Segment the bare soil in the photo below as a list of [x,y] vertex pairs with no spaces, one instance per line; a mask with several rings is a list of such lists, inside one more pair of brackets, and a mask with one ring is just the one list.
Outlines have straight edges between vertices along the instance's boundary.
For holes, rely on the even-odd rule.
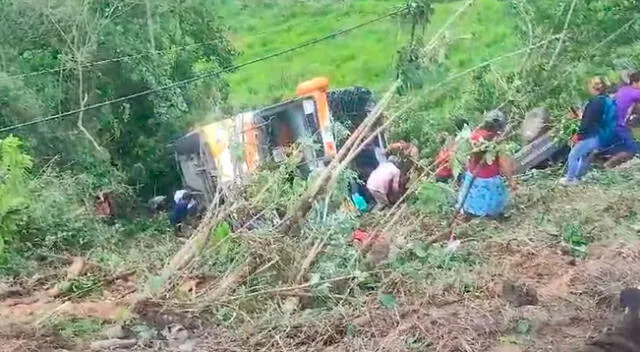
[[[483,257],[486,263],[473,273],[474,288],[465,292],[447,283],[419,288],[407,278],[393,274],[385,278],[399,299],[396,308],[382,307],[375,294],[368,295],[359,307],[346,305],[331,311],[309,307],[292,314],[275,318],[242,316],[239,324],[223,325],[213,311],[202,308],[195,310],[193,300],[186,305],[172,301],[141,300],[130,310],[134,317],[127,323],[142,323],[158,331],[177,324],[184,327],[195,341],[194,351],[424,351],[463,352],[482,351],[506,352],[543,351],[570,351],[615,323],[620,316],[618,297],[620,289],[640,284],[640,240],[626,234],[633,230],[624,223],[640,212],[640,196],[597,188],[586,192],[576,192],[568,205],[566,190],[555,191],[543,197],[524,192],[520,200],[527,208],[526,213],[516,214],[507,223],[491,225],[484,231],[499,234],[478,239],[473,227],[461,228],[463,245]],[[88,341],[67,341],[40,323],[52,314],[67,316],[98,318],[106,322],[116,321],[131,301],[127,294],[130,284],[119,282],[120,288],[106,289],[111,294],[108,301],[63,301],[50,298],[40,291],[21,297],[12,296],[0,301],[0,320],[12,324],[0,329],[0,351],[85,351]],[[584,256],[572,256],[561,239],[560,229],[586,208],[591,208],[581,219],[584,233],[595,237]],[[171,351],[168,342],[159,338],[139,344],[135,351]],[[540,214],[554,216],[555,228],[541,225],[537,222]],[[418,221],[418,226],[427,226],[426,238],[432,237],[437,226]],[[276,298],[266,296],[256,304],[272,304]],[[200,297],[195,285],[190,291],[193,297]],[[291,293],[303,295],[310,292],[302,290]],[[208,287],[210,283],[196,286]]]

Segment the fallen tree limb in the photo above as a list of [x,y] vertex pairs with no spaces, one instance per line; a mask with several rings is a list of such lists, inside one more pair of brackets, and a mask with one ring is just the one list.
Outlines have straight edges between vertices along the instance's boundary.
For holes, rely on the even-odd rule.
[[[308,190],[300,198],[294,205],[290,207],[285,217],[282,221],[278,229],[281,233],[285,234],[291,232],[296,224],[300,223],[307,213],[311,210],[314,200],[337,178],[337,174],[344,169],[347,165],[355,156],[347,158],[354,150],[362,148],[363,139],[371,129],[379,117],[382,111],[389,102],[391,97],[396,90],[400,82],[398,79],[387,92],[384,97],[356,129],[338,152],[336,156]],[[365,140],[369,141],[374,138],[371,136]]]
[[230,291],[239,285],[248,278],[252,269],[256,264],[254,259],[250,257],[247,261],[225,276],[218,286],[207,298],[211,300],[216,300],[226,295]]
[[213,205],[209,207],[205,215],[195,231],[195,233],[173,257],[169,263],[162,271],[160,276],[164,287],[171,287],[173,279],[178,272],[185,268],[206,245],[210,236],[209,235],[213,227],[218,223],[224,220],[231,212],[237,208],[239,203],[233,203],[233,205],[221,208],[218,208]]
[[[328,236],[325,236],[322,240],[318,240],[314,245],[307,255],[303,261],[300,269],[293,283],[296,284],[300,284],[307,274],[314,262],[317,256],[322,250],[326,243]],[[296,310],[300,300],[300,296],[290,296],[286,301],[283,307],[284,311],[288,313],[292,313]]]
[[308,282],[304,284],[285,287],[276,288],[240,295],[228,297],[221,301],[230,301],[258,296],[258,295],[269,294],[277,294],[283,292],[291,291],[295,291],[308,288],[314,285],[318,285],[340,281],[345,280],[356,278],[363,275],[368,274],[381,273],[389,270],[376,270],[357,274],[343,276],[319,281],[314,283]]

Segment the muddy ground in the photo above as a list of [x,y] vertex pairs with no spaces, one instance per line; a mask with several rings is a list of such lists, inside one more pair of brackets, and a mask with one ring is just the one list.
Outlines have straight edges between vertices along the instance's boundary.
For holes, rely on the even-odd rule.
[[[175,301],[139,300],[130,293],[136,276],[122,277],[109,284],[106,295],[98,299],[57,298],[47,294],[45,285],[25,293],[15,292],[0,303],[0,351],[85,351],[101,338],[98,333],[82,338],[67,338],[50,323],[55,317],[99,318],[103,330],[123,321],[126,332],[120,339],[134,338],[136,344],[126,350],[139,351],[463,351],[569,351],[596,336],[621,317],[618,295],[622,287],[637,287],[640,283],[640,243],[636,224],[640,213],[640,196],[607,184],[579,190],[553,189],[542,195],[531,186],[518,195],[519,208],[508,222],[462,224],[459,230],[464,248],[481,258],[481,263],[464,272],[450,272],[448,280],[418,285],[410,278],[392,272],[383,274],[386,288],[393,291],[398,303],[392,307],[382,305],[377,293],[365,295],[358,304],[340,306],[332,310],[310,307],[289,315],[267,318],[246,316],[235,324],[224,324],[206,309],[194,309]],[[591,239],[585,252],[577,251],[563,239],[579,217],[580,235]],[[153,333],[146,340],[128,330],[135,325],[146,325]],[[262,304],[281,303],[284,298],[265,297]],[[468,280],[469,285],[459,285],[462,280]]]

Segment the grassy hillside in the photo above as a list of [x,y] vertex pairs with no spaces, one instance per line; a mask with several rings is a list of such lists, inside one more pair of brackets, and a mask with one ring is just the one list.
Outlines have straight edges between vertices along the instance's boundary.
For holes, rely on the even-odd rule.
[[[408,26],[402,24],[399,18],[389,18],[331,40],[242,69],[228,77],[232,88],[231,103],[236,107],[245,107],[266,104],[292,96],[298,82],[320,75],[329,77],[333,87],[364,85],[378,92],[386,87],[395,76],[396,50],[406,43],[408,38]],[[222,14],[231,30],[232,41],[242,52],[239,62],[262,56],[367,20],[388,12],[404,2],[396,0],[319,1],[315,2],[289,1],[260,1],[250,2],[221,0]],[[505,3],[498,0],[478,0],[447,29],[445,38],[449,38],[448,48],[439,47],[446,56],[445,73],[458,71],[518,47],[518,40],[512,34],[513,25],[510,21],[505,8]],[[466,2],[460,1],[436,5],[436,12],[427,30],[428,39]]]

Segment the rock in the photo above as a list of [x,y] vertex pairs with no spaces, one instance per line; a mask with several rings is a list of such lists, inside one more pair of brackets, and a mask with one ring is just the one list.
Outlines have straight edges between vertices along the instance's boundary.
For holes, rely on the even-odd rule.
[[109,326],[104,329],[100,334],[100,337],[107,339],[122,339],[128,336],[127,335],[121,324],[114,324],[116,325]]
[[503,283],[502,292],[503,298],[510,303],[517,307],[526,306],[537,305],[539,301],[538,302],[537,292],[534,286],[530,284],[511,281],[509,280]]
[[183,343],[188,340],[190,336],[189,331],[185,329],[182,325],[178,324],[170,324],[163,329],[162,334],[169,342],[175,346]]
[[391,247],[386,241],[374,241],[369,252],[367,255],[367,259],[370,264],[374,267],[376,267],[388,259]]
[[568,265],[572,266],[576,266],[577,262],[576,263],[576,258],[570,257],[572,258],[569,258],[564,262]]
[[191,352],[195,350],[196,344],[196,340],[192,338],[190,333],[182,325],[178,324],[169,324],[162,332],[163,336],[168,340],[168,344],[171,350],[182,352]]
[[121,349],[134,347],[137,343],[137,340],[133,339],[126,340],[116,339],[110,339],[106,340],[93,341],[90,345],[90,349],[95,351],[113,349]]

